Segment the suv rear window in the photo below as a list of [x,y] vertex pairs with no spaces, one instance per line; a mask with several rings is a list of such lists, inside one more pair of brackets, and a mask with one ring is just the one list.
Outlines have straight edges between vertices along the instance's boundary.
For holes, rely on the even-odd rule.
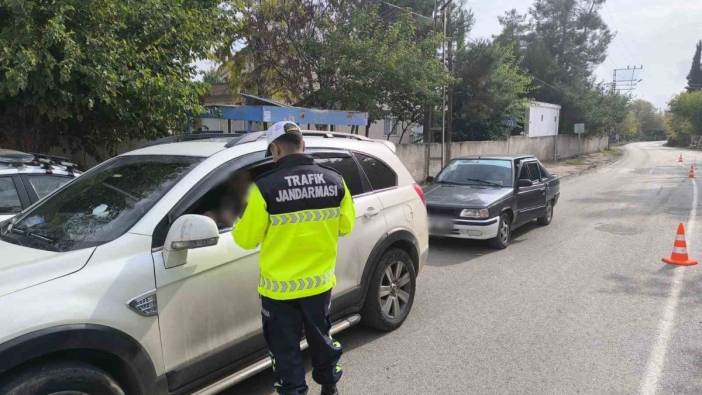
[[364,191],[361,175],[357,164],[351,156],[347,156],[345,157],[333,157],[315,158],[315,162],[323,166],[326,166],[334,169],[341,173],[352,195],[355,196],[363,193]]
[[376,158],[364,154],[356,153],[355,154],[360,164],[370,183],[373,190],[379,190],[397,186],[397,175],[388,165]]
[[65,188],[52,195],[25,214],[15,224],[8,224],[0,233],[2,239],[9,242],[41,249],[57,251],[67,251],[96,246],[113,240],[128,231],[165,193],[203,159],[198,157],[164,156],[123,156],[114,159],[80,176]]

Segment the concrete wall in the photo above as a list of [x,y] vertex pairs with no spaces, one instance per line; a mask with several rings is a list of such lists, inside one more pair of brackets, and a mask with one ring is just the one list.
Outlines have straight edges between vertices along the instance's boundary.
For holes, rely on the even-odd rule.
[[[577,137],[573,135],[559,135],[557,136],[531,138],[520,136],[516,136],[504,141],[474,141],[453,143],[450,148],[452,157],[473,155],[508,154],[521,154],[534,155],[542,161],[550,161],[574,157],[580,153],[591,153],[600,151],[607,147],[608,140],[606,136],[599,137],[585,138],[579,143]],[[431,144],[407,144],[397,145],[397,154],[417,181],[426,180],[426,155],[430,157],[429,175],[436,175],[441,168],[441,144],[435,143]],[[583,151],[578,151],[580,146]]]

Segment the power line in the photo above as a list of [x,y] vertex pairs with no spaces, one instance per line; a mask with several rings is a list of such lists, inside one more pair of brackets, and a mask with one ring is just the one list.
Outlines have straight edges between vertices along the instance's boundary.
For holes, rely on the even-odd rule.
[[566,93],[564,89],[553,85],[537,77],[531,73],[530,72],[530,76],[535,80],[555,90],[559,91],[563,93]]
[[429,17],[413,11],[408,7],[402,7],[391,3],[384,0],[374,0],[385,5],[389,7],[394,8],[418,17],[423,18],[429,21],[433,22],[435,20],[431,17]]
[[[625,68],[618,68],[613,70],[613,75],[611,85],[610,83],[612,92],[620,93],[623,92],[630,92],[636,89],[637,85],[643,80],[636,77],[636,72],[643,70],[643,65],[639,66],[628,66]],[[625,72],[626,72],[625,78],[619,78],[618,73],[620,75]],[[629,72],[631,73],[629,77]]]

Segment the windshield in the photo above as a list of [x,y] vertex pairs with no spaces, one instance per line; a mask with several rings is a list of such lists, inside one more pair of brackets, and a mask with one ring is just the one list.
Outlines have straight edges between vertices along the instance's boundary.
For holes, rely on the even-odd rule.
[[459,159],[450,162],[438,176],[435,182],[442,183],[465,185],[481,185],[501,187],[510,187],[513,185],[512,178],[512,162],[508,160],[480,159]]
[[122,156],[115,159],[77,178],[63,189],[52,195],[14,222],[5,225],[0,235],[3,240],[13,243],[43,249],[57,251],[67,251],[95,246],[111,241],[120,236],[132,227],[179,179],[200,162],[203,158],[195,157],[161,156]]

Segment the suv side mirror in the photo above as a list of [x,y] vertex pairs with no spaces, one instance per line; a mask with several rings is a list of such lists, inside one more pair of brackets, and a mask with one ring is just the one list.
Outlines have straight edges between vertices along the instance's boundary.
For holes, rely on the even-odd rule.
[[219,232],[216,224],[211,218],[201,215],[187,214],[176,219],[169,229],[163,248],[164,267],[167,269],[183,265],[187,262],[187,253],[189,249],[193,249],[216,245],[219,238]]
[[532,181],[528,179],[519,179],[518,184],[519,187],[528,187],[533,186],[533,181]]
[[435,178],[432,176],[427,176],[425,181],[426,181],[427,184],[430,184],[434,182]]

